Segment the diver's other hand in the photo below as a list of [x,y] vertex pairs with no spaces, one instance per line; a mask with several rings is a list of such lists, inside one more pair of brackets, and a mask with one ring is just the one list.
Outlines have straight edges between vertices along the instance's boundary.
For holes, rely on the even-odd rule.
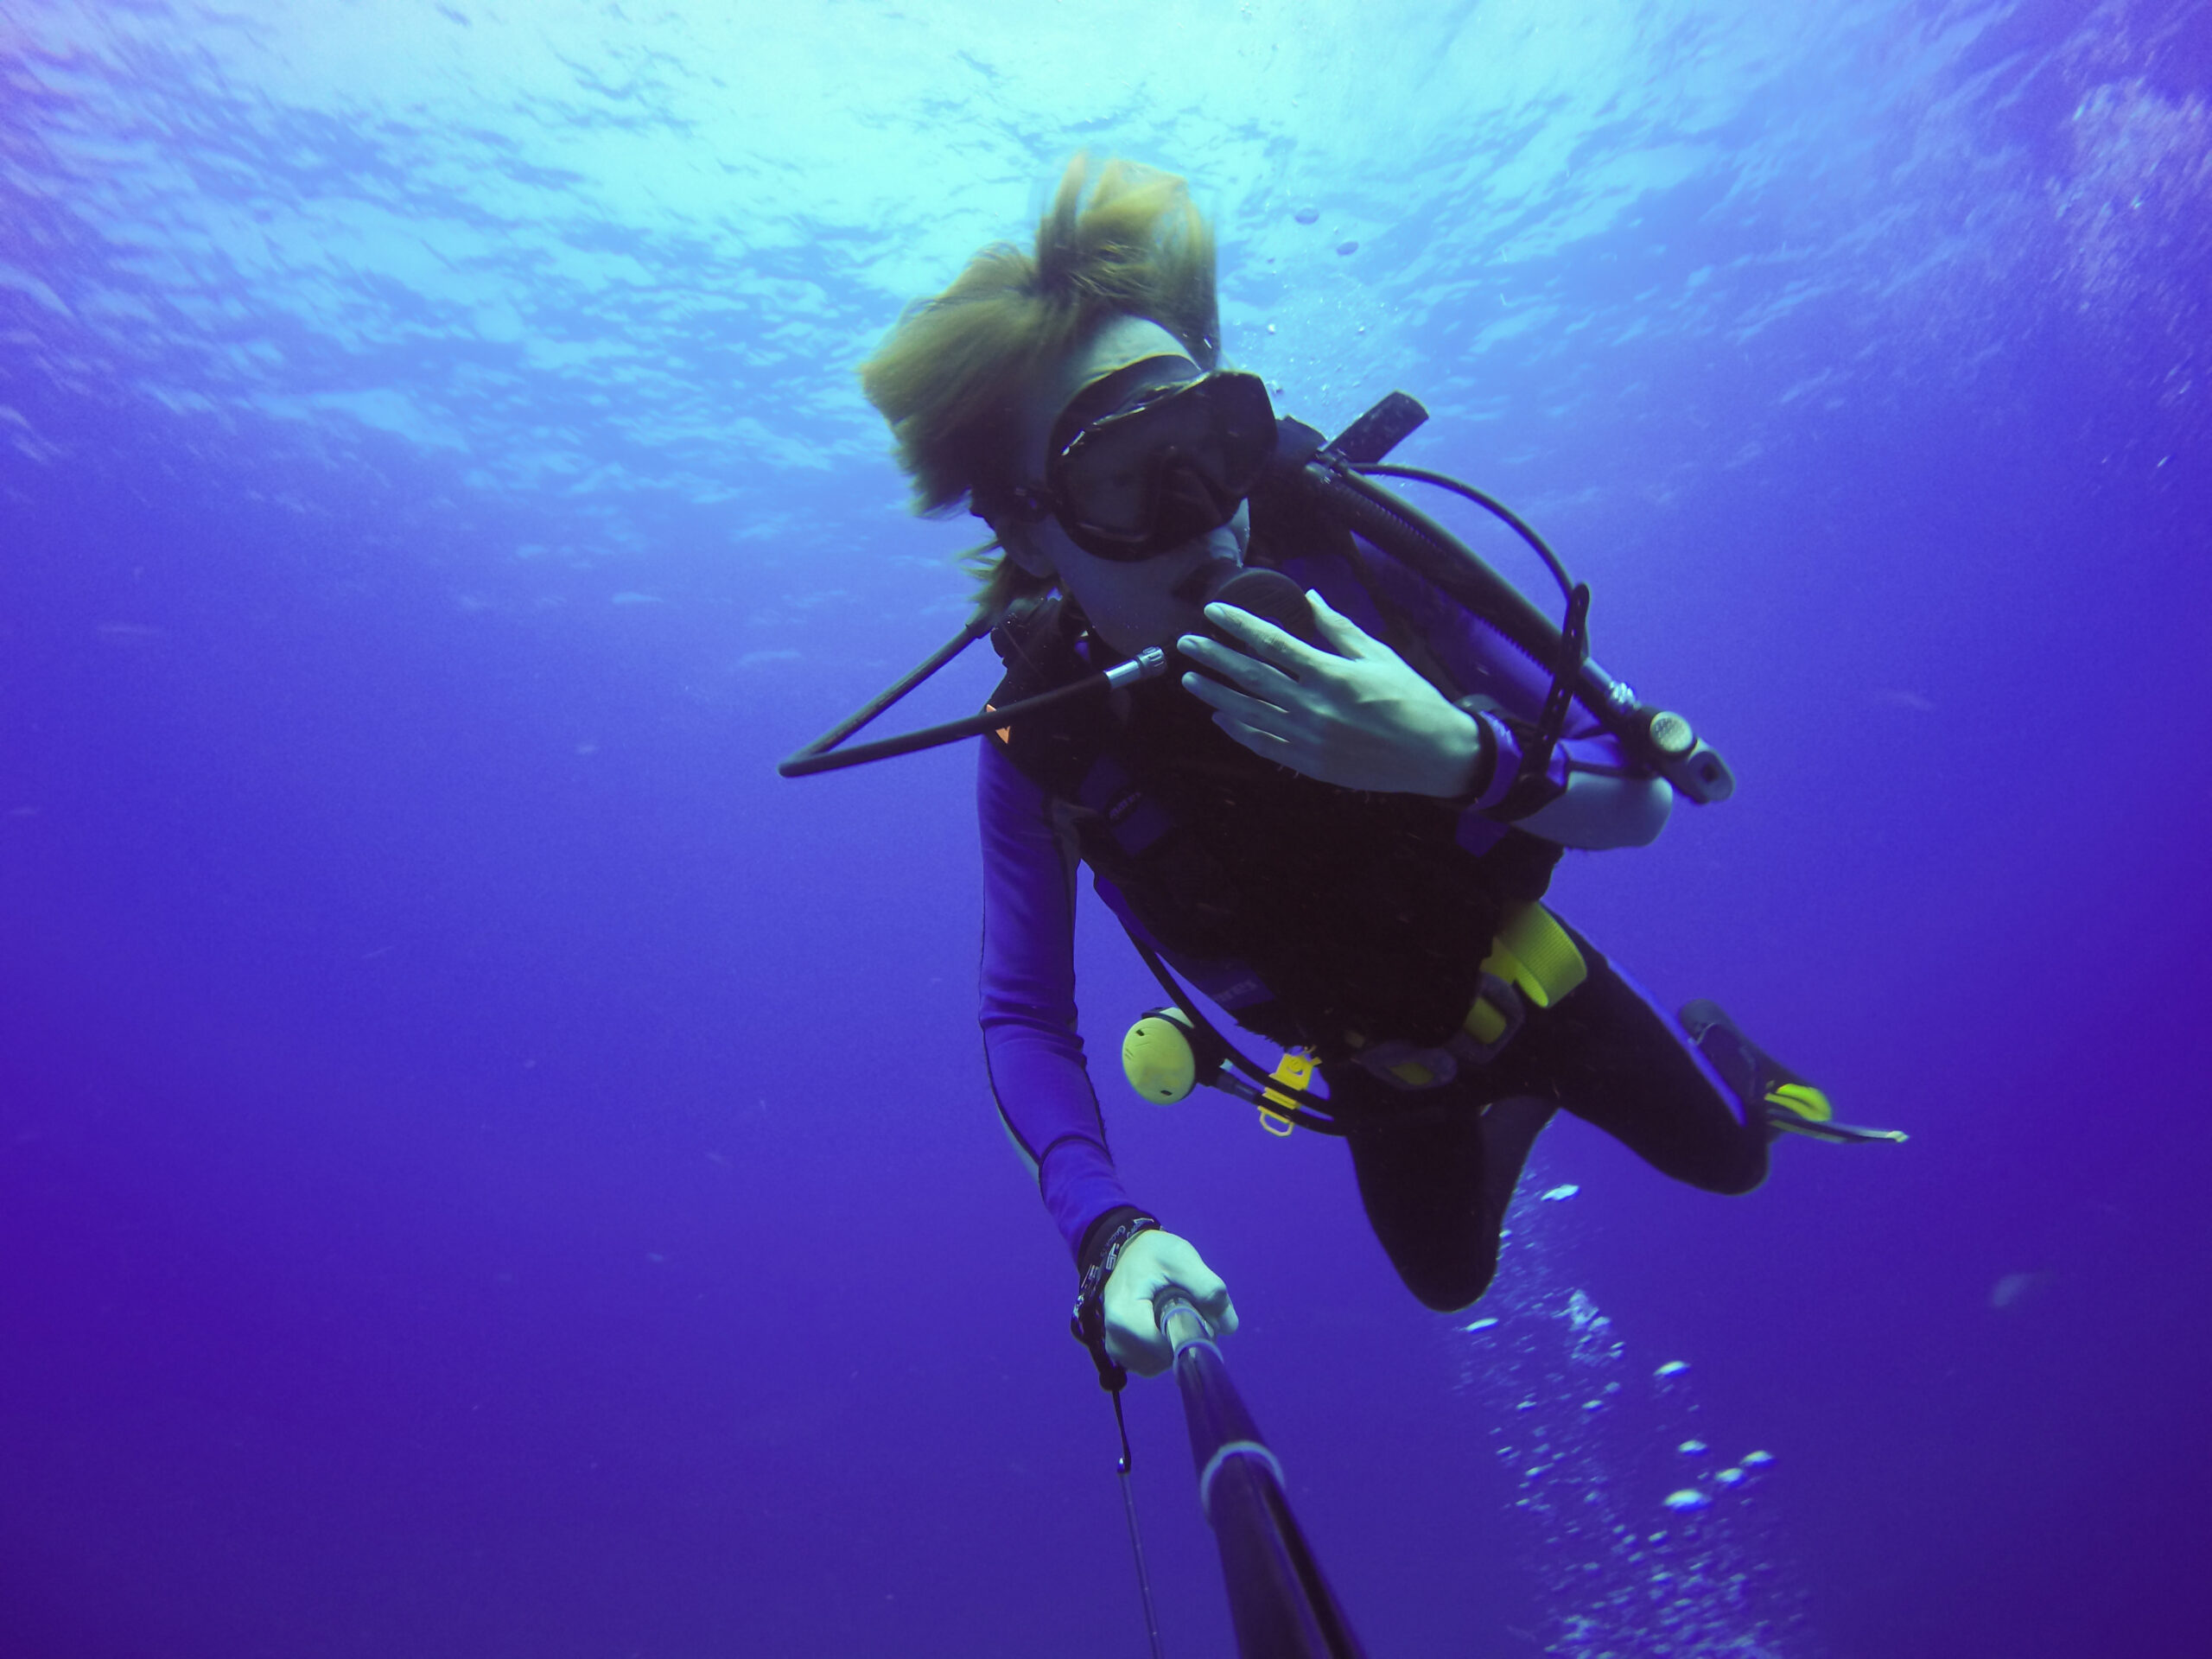
[[1139,1234],[1125,1245],[1103,1291],[1104,1344],[1110,1357],[1140,1376],[1154,1376],[1168,1369],[1173,1358],[1170,1344],[1159,1328],[1153,1300],[1160,1291],[1172,1285],[1184,1290],[1219,1336],[1236,1331],[1237,1318],[1224,1282],[1212,1272],[1186,1239],[1155,1228]]
[[1319,781],[1351,789],[1453,797],[1468,790],[1484,746],[1475,717],[1453,705],[1387,645],[1332,609],[1318,594],[1309,594],[1318,627],[1338,655],[1331,655],[1235,607],[1217,603],[1205,607],[1208,620],[1236,639],[1242,651],[1200,636],[1185,635],[1177,644],[1184,656],[1207,673],[1183,675],[1183,687],[1216,709],[1215,722],[1247,749]]

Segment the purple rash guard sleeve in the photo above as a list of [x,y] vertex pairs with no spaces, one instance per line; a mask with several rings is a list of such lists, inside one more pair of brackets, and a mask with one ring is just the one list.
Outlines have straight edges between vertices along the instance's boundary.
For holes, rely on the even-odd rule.
[[983,856],[984,921],[980,974],[981,1020],[988,1077],[1002,1122],[1034,1167],[1046,1207],[1074,1255],[1093,1221],[1129,1201],[1110,1161],[1100,1109],[1086,1070],[1074,995],[1075,868],[1054,830],[1046,794],[987,739],[979,746],[978,809]]

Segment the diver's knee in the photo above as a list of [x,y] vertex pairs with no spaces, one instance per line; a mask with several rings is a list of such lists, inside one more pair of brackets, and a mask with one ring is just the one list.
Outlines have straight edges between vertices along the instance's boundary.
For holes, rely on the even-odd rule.
[[1426,1274],[1414,1275],[1401,1272],[1401,1277],[1418,1300],[1433,1312],[1446,1313],[1464,1312],[1484,1296],[1495,1276],[1495,1258],[1475,1268],[1452,1274]]
[[1701,1190],[1722,1196],[1736,1197],[1747,1195],[1764,1185],[1769,1173],[1769,1164],[1765,1149],[1763,1146],[1755,1158],[1737,1166],[1712,1172],[1705,1178],[1692,1182]]

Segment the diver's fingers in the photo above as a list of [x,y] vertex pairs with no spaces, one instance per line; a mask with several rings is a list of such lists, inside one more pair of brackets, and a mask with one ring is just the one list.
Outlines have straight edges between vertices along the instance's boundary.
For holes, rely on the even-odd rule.
[[1156,1376],[1172,1363],[1172,1350],[1159,1328],[1152,1299],[1157,1289],[1155,1276],[1141,1263],[1128,1260],[1127,1253],[1106,1283],[1102,1300],[1104,1345],[1110,1357],[1141,1376]]
[[1224,714],[1216,714],[1214,722],[1235,741],[1262,758],[1298,769],[1292,758],[1293,747],[1290,740],[1275,733],[1251,725]]
[[1161,1232],[1159,1243],[1151,1254],[1149,1265],[1158,1282],[1152,1294],[1156,1302],[1160,1292],[1172,1287],[1183,1292],[1218,1332],[1234,1328],[1234,1312],[1225,1282],[1208,1266],[1192,1245],[1178,1236]]
[[[1107,1316],[1103,1343],[1110,1358],[1140,1376],[1155,1376],[1166,1371],[1173,1363],[1173,1348],[1160,1333],[1149,1306],[1139,1306],[1125,1317]],[[1136,1322],[1141,1319],[1150,1325],[1148,1329]]]
[[1178,643],[1178,651],[1190,662],[1254,695],[1279,702],[1295,693],[1299,682],[1272,664],[1204,636],[1184,636]]
[[1287,725],[1288,711],[1275,703],[1255,697],[1200,675],[1186,673],[1182,683],[1185,690],[1219,712],[1265,729],[1280,730]]
[[1220,1295],[1200,1304],[1201,1310],[1212,1325],[1217,1336],[1224,1337],[1234,1334],[1239,1327],[1239,1319],[1224,1285]]
[[1306,595],[1313,607],[1316,623],[1325,639],[1345,658],[1358,661],[1380,654],[1396,654],[1370,635],[1355,622],[1333,610],[1318,591],[1309,590]]
[[1235,637],[1251,653],[1296,678],[1328,664],[1329,655],[1318,651],[1273,624],[1235,606],[1217,601],[1206,606],[1205,613],[1209,621]]
[[1227,1304],[1227,1288],[1188,1243],[1175,1235],[1154,1228],[1128,1241],[1106,1283],[1103,1300],[1106,1347],[1110,1356],[1141,1376],[1157,1376],[1172,1363],[1172,1348],[1158,1326],[1155,1300],[1171,1285],[1183,1288],[1204,1312],[1210,1303]]

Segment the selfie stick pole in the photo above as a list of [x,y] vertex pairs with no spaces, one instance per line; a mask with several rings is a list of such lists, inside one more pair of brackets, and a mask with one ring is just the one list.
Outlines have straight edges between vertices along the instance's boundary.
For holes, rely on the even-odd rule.
[[1198,1481],[1201,1507],[1217,1535],[1239,1651],[1244,1659],[1364,1659],[1363,1650],[1313,1555],[1287,1503],[1281,1465],[1264,1442],[1229,1376],[1208,1323],[1183,1293],[1171,1286],[1155,1302],[1160,1327],[1174,1346],[1174,1371],[1181,1392]]

